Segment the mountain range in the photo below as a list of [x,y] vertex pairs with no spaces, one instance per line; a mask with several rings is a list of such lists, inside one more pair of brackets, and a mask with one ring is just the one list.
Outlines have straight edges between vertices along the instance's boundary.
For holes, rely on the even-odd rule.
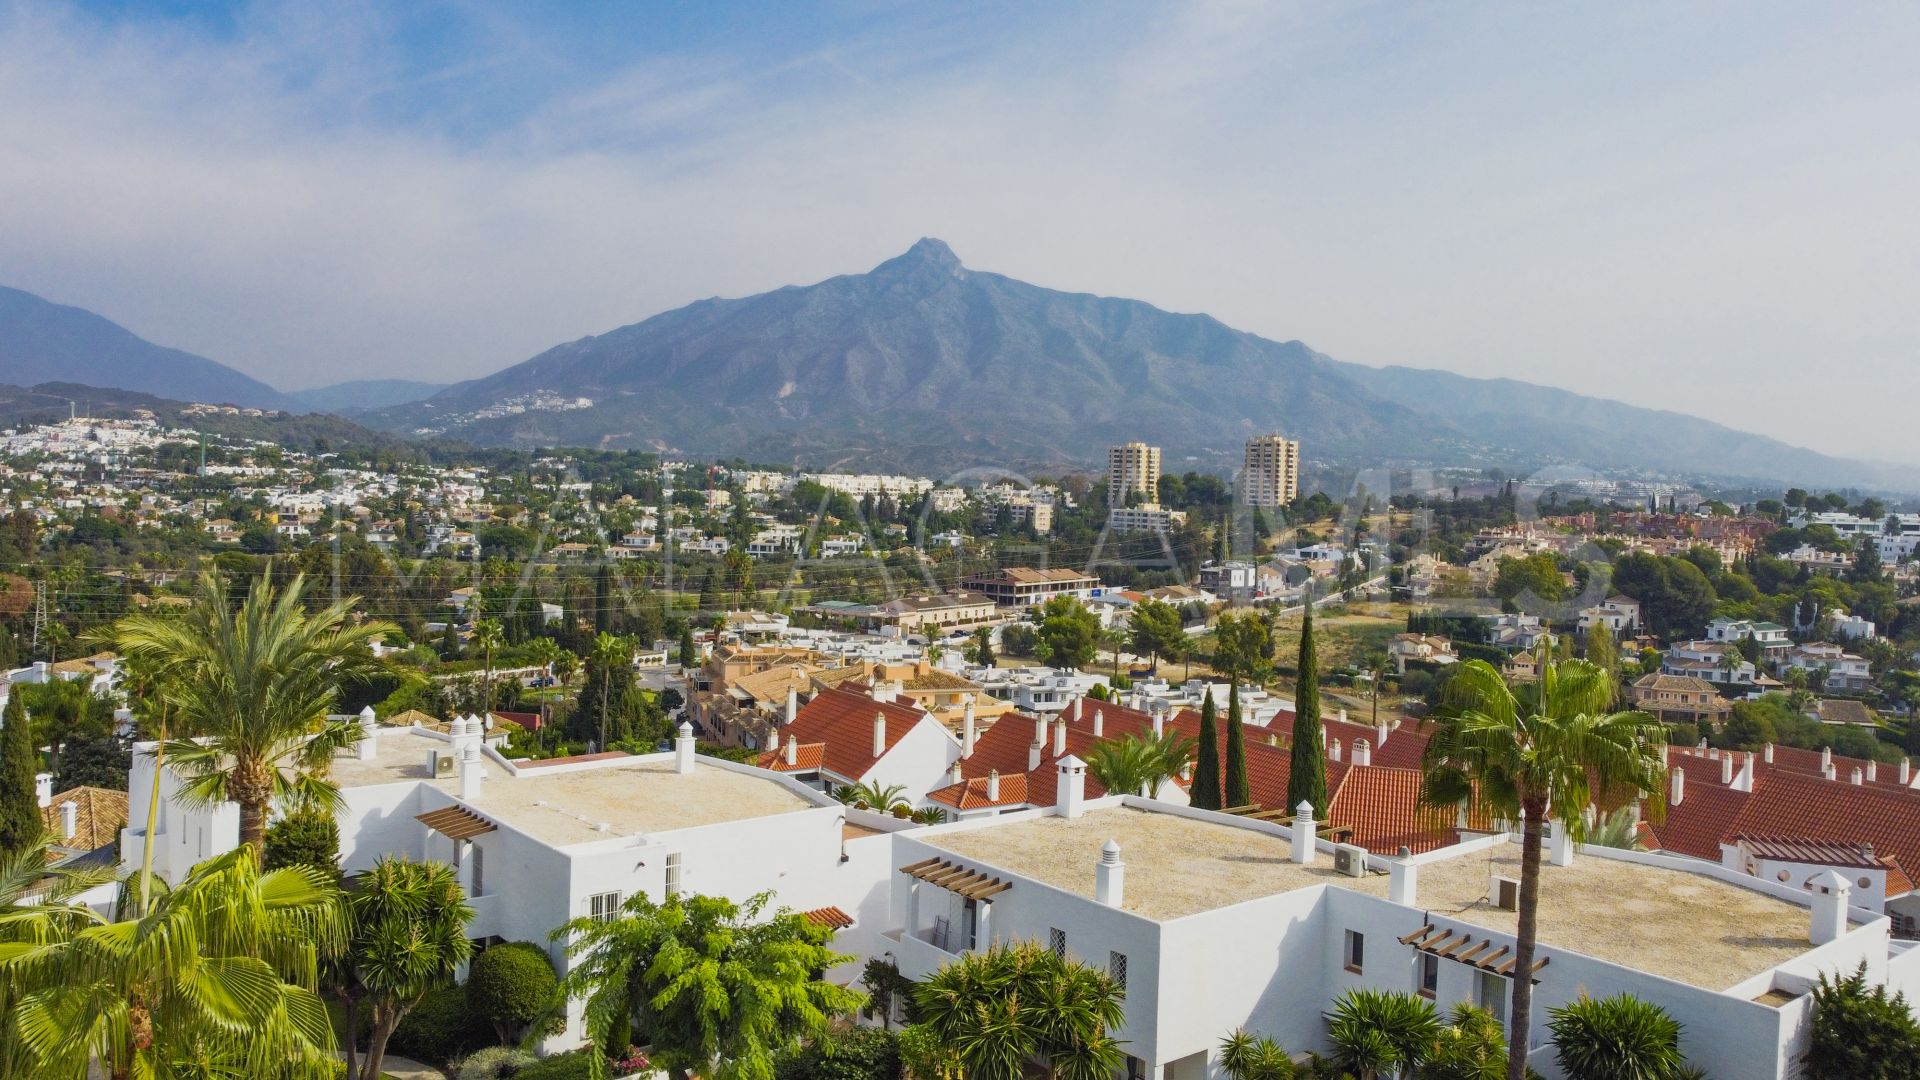
[[639,447],[694,456],[734,456],[820,468],[903,469],[938,475],[986,465],[1028,471],[1094,464],[1111,444],[1138,438],[1162,446],[1168,470],[1231,464],[1248,434],[1277,431],[1302,440],[1309,462],[1336,467],[1499,466],[1515,474],[1556,467],[1646,471],[1702,478],[1920,491],[1920,470],[1836,458],[1682,414],[1653,410],[1516,381],[1340,362],[1295,341],[1279,342],[1236,330],[1207,315],[1170,313],[1143,302],[1052,290],[965,266],[945,243],[927,237],[871,271],[741,298],[703,300],[605,333],[564,343],[491,375],[441,388],[399,380],[374,380],[286,394],[211,360],[149,343],[95,314],[0,288],[0,381],[23,385],[72,378],[183,399],[338,412],[401,435],[444,435],[477,445]]

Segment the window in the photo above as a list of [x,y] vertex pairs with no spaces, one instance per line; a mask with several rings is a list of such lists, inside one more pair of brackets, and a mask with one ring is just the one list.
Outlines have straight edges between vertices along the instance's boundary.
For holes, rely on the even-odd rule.
[[1057,928],[1049,928],[1049,947],[1055,956],[1064,959],[1066,955],[1066,932]]
[[1127,987],[1128,959],[1126,954],[1115,951],[1109,951],[1109,974],[1118,989],[1124,993]]
[[1476,980],[1475,1003],[1492,1014],[1495,1019],[1504,1023],[1506,1019],[1506,978],[1492,972],[1479,971]]
[[1436,996],[1439,965],[1438,955],[1421,951],[1418,955],[1418,971],[1417,990],[1420,995],[1430,999]]
[[597,922],[609,922],[616,918],[621,904],[621,894],[617,890],[592,895],[588,899],[588,915]]
[[476,897],[484,895],[483,850],[478,843],[469,842],[470,850],[470,857],[472,861],[471,876],[472,886],[470,892],[471,896]]
[[1343,962],[1346,970],[1355,973],[1362,973],[1364,961],[1364,934],[1356,931],[1349,930],[1345,932],[1343,955]]
[[679,895],[681,890],[682,872],[681,853],[676,852],[667,854],[665,865],[665,879],[664,894],[669,897]]

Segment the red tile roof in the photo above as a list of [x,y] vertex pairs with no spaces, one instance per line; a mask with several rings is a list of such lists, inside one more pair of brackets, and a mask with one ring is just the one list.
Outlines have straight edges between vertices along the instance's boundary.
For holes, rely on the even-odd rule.
[[874,715],[879,712],[885,719],[883,750],[889,750],[920,722],[936,723],[915,706],[892,701],[882,702],[844,688],[823,688],[799,710],[793,723],[778,730],[782,745],[789,736],[797,737],[802,747],[818,743],[824,747],[817,767],[854,782],[863,779],[877,760],[873,752]]
[[1336,784],[1330,770],[1329,787],[1331,795],[1327,825],[1336,830],[1345,828],[1354,830],[1350,841],[1377,853],[1394,854],[1404,845],[1416,854],[1458,842],[1455,814],[1421,808],[1418,803],[1422,777],[1420,770],[1375,766],[1346,766]]
[[802,917],[813,924],[837,930],[852,926],[855,920],[840,908],[830,906],[801,913]]
[[785,772],[818,771],[822,766],[826,748],[824,743],[799,744],[795,748],[795,760],[791,765],[785,761],[784,742],[781,747],[764,752],[754,762],[758,767],[774,771]]
[[930,792],[928,799],[965,811],[992,807],[1019,806],[1028,804],[1028,778],[1025,774],[1001,775],[999,782],[999,799],[988,798],[989,778],[976,777]]

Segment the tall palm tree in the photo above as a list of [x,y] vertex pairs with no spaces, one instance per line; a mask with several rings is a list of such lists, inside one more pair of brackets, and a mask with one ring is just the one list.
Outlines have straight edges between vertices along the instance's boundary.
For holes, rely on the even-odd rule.
[[266,574],[254,581],[237,611],[230,609],[224,579],[215,571],[200,576],[195,603],[184,617],[129,615],[114,632],[124,654],[148,662],[166,681],[175,700],[173,712],[188,737],[174,736],[163,749],[186,782],[175,798],[190,806],[231,800],[240,806],[240,840],[258,856],[263,847],[266,819],[273,799],[328,807],[338,800],[338,791],[322,774],[337,750],[358,740],[361,727],[350,719],[328,720],[339,685],[381,669],[370,646],[396,628],[382,620],[351,621],[357,597],[339,600],[308,613],[304,605],[304,579],[296,575],[283,590],[275,590]]
[[915,987],[915,1004],[923,1022],[941,1043],[957,1052],[968,1080],[1020,1080],[1031,1062],[1040,1061],[1059,1080],[1105,1080],[1119,1070],[1124,1056],[1109,1032],[1125,1019],[1120,988],[1107,973],[1066,959],[1034,942],[1021,942],[963,954]]
[[[568,654],[553,639],[545,637],[537,637],[527,644],[527,649],[530,659],[542,669],[544,682],[551,683],[554,679],[555,668],[561,657]],[[546,727],[551,699],[551,686],[542,687],[541,700],[542,727]]]
[[1660,1007],[1623,993],[1599,1000],[1583,996],[1549,1011],[1557,1062],[1570,1080],[1680,1080],[1688,1070],[1678,1045],[1682,1026]]
[[590,661],[600,672],[601,688],[600,731],[599,749],[604,751],[607,747],[608,725],[608,712],[610,704],[611,673],[615,668],[633,663],[633,644],[630,639],[601,631],[592,642]]
[[1193,756],[1195,745],[1193,740],[1176,732],[1169,731],[1157,738],[1149,734],[1137,734],[1114,740],[1104,740],[1093,745],[1086,753],[1088,771],[1109,794],[1134,794],[1151,796],[1165,783],[1181,773]]
[[163,891],[139,917],[88,926],[56,941],[0,945],[0,984],[21,990],[12,1014],[18,1033],[13,1050],[30,1063],[26,1077],[78,1077],[94,1062],[115,1078],[213,1076],[327,1077],[337,1074],[332,1025],[316,992],[320,957],[339,946],[342,937],[338,889],[324,872],[306,866],[261,872],[251,850],[243,847],[203,861],[176,888]]
[[504,628],[497,619],[481,619],[474,624],[469,640],[471,646],[483,651],[483,696],[486,704],[482,708],[482,713],[490,713],[493,696],[495,650],[503,645],[505,640]]
[[361,1064],[359,1080],[379,1080],[388,1040],[401,1021],[431,988],[451,984],[458,967],[469,959],[473,947],[465,932],[473,913],[451,867],[438,861],[420,862],[383,855],[368,872],[356,878],[347,899],[349,935],[342,979],[347,1006],[347,1073],[354,1073],[354,1049],[359,1001],[370,1001],[371,1030],[365,1059]]
[[1549,645],[1540,645],[1538,680],[1509,687],[1498,670],[1480,659],[1461,663],[1450,679],[1423,759],[1422,804],[1444,812],[1465,804],[1503,820],[1522,823],[1521,875],[1507,1074],[1510,1080],[1523,1080],[1532,1014],[1531,972],[1537,945],[1537,922],[1544,825],[1550,817],[1577,837],[1585,835],[1585,814],[1597,791],[1641,797],[1655,820],[1664,815],[1664,724],[1645,712],[1607,712],[1612,696],[1610,675],[1586,661],[1554,661]]

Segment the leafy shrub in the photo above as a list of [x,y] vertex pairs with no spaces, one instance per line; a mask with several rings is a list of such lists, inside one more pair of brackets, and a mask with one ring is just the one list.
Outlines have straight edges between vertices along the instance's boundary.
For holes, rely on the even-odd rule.
[[489,1047],[477,1051],[462,1062],[457,1073],[458,1080],[502,1080],[521,1077],[526,1069],[537,1061],[533,1055],[517,1048],[503,1047]]
[[487,1022],[469,1007],[465,989],[459,986],[446,986],[429,991],[398,1025],[388,1045],[390,1053],[440,1065],[492,1043],[494,1034]]
[[857,1028],[847,1032],[829,1035],[780,1058],[775,1064],[775,1080],[894,1080],[901,1075],[901,1057],[894,1033],[885,1030],[869,1028]]
[[557,976],[545,951],[532,942],[510,942],[486,949],[472,960],[465,990],[468,1004],[478,1017],[493,1026],[500,1042],[505,1043],[516,1037],[523,1028],[541,1017],[553,1005],[557,992]]
[[303,809],[271,825],[266,831],[262,866],[268,870],[297,865],[306,865],[326,870],[338,876],[339,834],[337,823],[329,812]]
[[591,1075],[591,1063],[588,1056],[596,1051],[589,1050],[577,1050],[537,1060],[515,1075],[514,1080],[587,1080]]

